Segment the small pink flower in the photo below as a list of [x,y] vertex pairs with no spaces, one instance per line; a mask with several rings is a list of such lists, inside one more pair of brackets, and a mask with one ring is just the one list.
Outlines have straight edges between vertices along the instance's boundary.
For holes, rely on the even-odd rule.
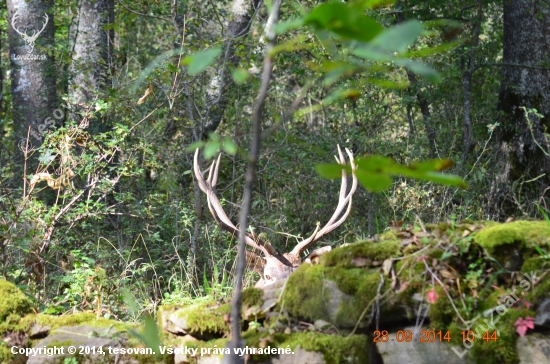
[[436,288],[433,288],[426,293],[426,298],[428,303],[433,304],[437,301],[439,297],[435,289]]
[[529,316],[528,316],[524,318],[518,318],[514,325],[516,326],[516,331],[520,336],[521,337],[525,336],[526,333],[528,329],[534,329],[534,318]]

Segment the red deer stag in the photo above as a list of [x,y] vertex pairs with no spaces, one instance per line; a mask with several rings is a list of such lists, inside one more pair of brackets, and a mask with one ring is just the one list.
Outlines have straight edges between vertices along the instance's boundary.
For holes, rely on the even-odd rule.
[[[262,278],[255,287],[263,287],[289,276],[302,262],[301,253],[307,248],[318,242],[321,238],[341,225],[346,219],[351,211],[352,197],[357,187],[357,179],[355,173],[356,168],[352,152],[346,148],[346,152],[349,157],[352,173],[352,185],[347,193],[347,172],[342,169],[342,177],[338,203],[335,212],[323,228],[317,227],[311,236],[299,242],[290,253],[280,254],[267,242],[258,237],[253,230],[246,234],[245,240],[247,245],[263,253],[263,257],[247,249],[247,260],[254,270],[260,274]],[[194,170],[200,189],[206,194],[209,209],[217,223],[225,230],[231,233],[234,237],[238,237],[238,229],[230,220],[217,197],[215,192],[221,155],[213,162],[208,170],[201,172],[198,160],[199,151],[197,148],[194,158]],[[345,165],[346,161],[338,145],[339,158],[335,156],[338,163]],[[321,248],[311,254],[314,254],[320,250],[327,251],[331,249]],[[206,181],[204,177],[205,172],[209,172]]]

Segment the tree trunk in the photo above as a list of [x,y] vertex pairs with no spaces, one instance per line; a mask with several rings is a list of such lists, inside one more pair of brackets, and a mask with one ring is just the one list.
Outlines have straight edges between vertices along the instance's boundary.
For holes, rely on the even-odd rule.
[[[112,42],[114,34],[113,30],[104,30],[105,26],[114,22],[114,0],[79,0],[77,6],[77,13],[74,25],[70,30],[70,40],[73,51],[73,59],[70,66],[69,99],[73,105],[89,102],[95,98],[96,94],[106,90],[110,85],[109,69],[111,65],[112,47]],[[94,125],[92,131],[102,131],[109,129],[104,126]],[[79,113],[74,110],[71,114],[71,119],[79,121]]]
[[413,90],[418,87],[418,81],[415,74],[407,69],[407,75],[411,85],[411,89],[416,95],[417,103],[420,109],[423,116],[424,121],[426,128],[430,151],[430,156],[434,159],[437,155],[437,151],[436,132],[432,125],[429,104],[425,95],[420,89]]
[[[54,124],[45,123],[46,119],[51,116],[55,108],[56,94],[56,84],[54,63],[52,52],[54,41],[54,28],[52,7],[54,2],[50,0],[43,1],[9,0],[7,2],[9,23],[8,27],[10,50],[11,70],[11,82],[14,128],[14,135],[17,144],[23,151],[27,148],[38,147],[42,142],[44,132]],[[15,161],[16,166],[22,165],[20,158]]]
[[476,55],[479,42],[479,38],[483,17],[483,6],[481,0],[478,5],[478,10],[476,18],[473,25],[473,32],[472,41],[466,54],[467,60],[465,63],[462,75],[463,81],[463,113],[464,117],[463,126],[463,146],[462,163],[465,164],[466,160],[473,150],[475,146],[475,142],[473,136],[473,132],[471,116],[471,103],[472,81],[474,73],[476,69]]
[[[523,193],[531,193],[530,198],[540,198],[542,192],[549,185],[550,162],[548,151],[548,142],[545,136],[545,130],[550,130],[550,71],[546,65],[550,48],[550,16],[548,7],[543,0],[513,0],[504,2],[504,26],[503,79],[499,96],[498,109],[501,113],[498,138],[502,173],[497,177],[491,196],[494,215],[502,217],[517,214],[520,204],[513,202],[516,191],[511,188],[514,184],[528,182],[522,188]],[[536,109],[543,118],[532,112],[527,119],[521,107]],[[540,176],[536,181],[530,181]]]
[[212,88],[209,93],[212,99],[211,107],[209,111],[209,120],[202,133],[202,139],[208,138],[208,134],[215,131],[219,125],[221,121],[228,102],[227,91],[232,82],[229,66],[237,66],[239,59],[235,54],[234,42],[238,38],[245,37],[248,33],[254,10],[258,8],[260,0],[237,0],[232,7],[233,13],[233,20],[231,20],[227,29],[226,40],[224,43],[224,58],[223,63],[214,80],[210,84],[216,86],[217,90]]

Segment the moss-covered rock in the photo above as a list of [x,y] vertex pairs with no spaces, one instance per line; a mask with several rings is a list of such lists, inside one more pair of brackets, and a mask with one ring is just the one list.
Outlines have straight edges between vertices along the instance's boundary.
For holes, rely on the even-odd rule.
[[550,225],[544,221],[516,221],[511,223],[498,224],[486,227],[477,233],[476,240],[483,248],[487,249],[489,253],[493,253],[498,248],[505,244],[518,244],[522,247],[526,246],[531,247],[533,243],[543,246],[547,246],[550,242]]
[[35,307],[32,300],[28,297],[12,283],[4,280],[0,280],[0,334],[1,334],[7,331],[13,331],[15,325],[18,325],[20,318],[31,312]]
[[364,241],[352,244],[333,250],[321,257],[321,264],[325,266],[337,266],[346,268],[363,267],[367,267],[371,266],[373,262],[381,262],[389,258],[401,256],[399,241],[395,239],[383,240],[378,242]]
[[289,277],[282,299],[282,304],[289,312],[292,316],[310,319],[310,320],[321,319],[331,321],[329,314],[328,307],[324,300],[331,299],[324,294],[324,267],[319,265],[314,265],[304,264]]
[[229,333],[228,317],[230,310],[230,304],[221,304],[211,299],[200,301],[191,305],[183,307],[173,306],[162,306],[158,312],[160,326],[169,332],[180,335],[184,335],[188,334],[196,338],[207,340],[224,336]]
[[[340,266],[332,267],[304,265],[290,276],[283,296],[282,303],[291,316],[306,319],[312,322],[319,319],[328,321],[342,328],[352,328],[366,318],[365,312],[371,308],[378,299],[382,300],[382,293],[389,289],[391,280],[382,279],[378,269],[346,268]],[[385,297],[384,303],[381,307],[381,311],[388,320],[383,322],[388,322],[401,316],[393,316],[398,299],[394,294]]]
[[258,288],[251,288],[253,287],[243,290],[242,295],[242,302],[243,306],[248,306],[246,307],[255,306],[261,306],[264,302],[263,298],[264,292],[264,291]]
[[[310,352],[322,353],[325,364],[355,363],[360,364],[369,364],[369,341],[367,337],[362,335],[354,335],[347,337],[319,332],[296,332],[288,334],[277,333],[266,338],[265,334],[249,331],[243,335],[246,341],[247,346],[253,348],[257,348],[261,347],[260,342],[267,339],[266,344],[277,348],[290,348],[295,353],[289,355],[297,355],[295,350],[300,349]],[[268,356],[253,355],[252,358],[257,362],[267,359]]]
[[537,254],[537,248],[541,247],[545,248],[550,245],[550,225],[543,221],[518,221],[502,224],[496,224],[486,227],[477,233],[475,237],[476,242],[491,256],[497,260],[500,266],[511,271],[516,271],[520,270],[525,260]]

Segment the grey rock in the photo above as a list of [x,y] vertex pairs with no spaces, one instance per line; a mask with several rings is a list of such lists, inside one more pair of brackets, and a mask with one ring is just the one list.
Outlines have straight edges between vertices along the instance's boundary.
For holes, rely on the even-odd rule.
[[272,359],[269,364],[325,364],[326,362],[323,355],[320,353],[307,351],[300,348],[294,349],[294,354],[281,354],[276,358]]
[[546,298],[539,306],[537,310],[537,312],[534,323],[539,326],[550,328],[550,298]]
[[[444,342],[435,341],[433,342],[420,342],[419,330],[415,333],[415,327],[405,327],[402,331],[409,330],[413,333],[413,339],[410,343],[404,342],[398,342],[396,339],[396,331],[389,332],[389,341],[375,344],[381,356],[383,364],[401,364],[405,363],[412,364],[473,364],[474,362],[467,352],[462,358],[452,350],[452,346]],[[456,348],[458,353],[462,353],[465,348]]]
[[516,346],[519,358],[520,358],[520,364],[546,364],[550,363],[550,338],[541,336],[542,335],[535,334],[529,335],[519,338]]
[[[117,359],[115,355],[109,355],[108,347],[117,348],[126,348],[125,340],[121,339],[115,339],[116,333],[114,329],[110,337],[93,337],[97,334],[105,331],[105,329],[88,326],[82,326],[64,326],[52,331],[48,336],[34,345],[34,348],[59,348],[56,355],[52,355],[42,354],[29,356],[27,364],[56,364],[63,363],[65,358],[78,357],[79,364],[103,363],[114,363],[115,361],[119,364],[138,364],[137,360],[128,355],[120,355]],[[79,356],[79,347],[89,348],[88,353]],[[68,354],[70,346],[77,348],[76,354]],[[104,354],[99,353],[99,348],[102,348]]]

